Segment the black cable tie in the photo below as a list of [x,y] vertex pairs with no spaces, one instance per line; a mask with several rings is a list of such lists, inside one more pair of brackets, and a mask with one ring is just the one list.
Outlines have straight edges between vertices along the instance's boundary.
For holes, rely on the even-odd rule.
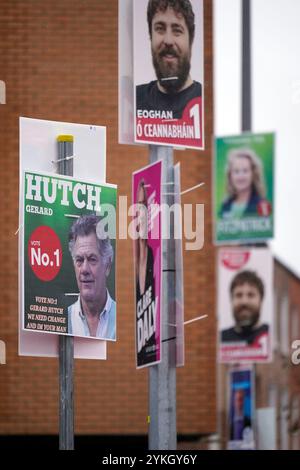
[[173,340],[177,338],[175,335],[174,337],[172,337],[162,340],[162,342],[167,342]]

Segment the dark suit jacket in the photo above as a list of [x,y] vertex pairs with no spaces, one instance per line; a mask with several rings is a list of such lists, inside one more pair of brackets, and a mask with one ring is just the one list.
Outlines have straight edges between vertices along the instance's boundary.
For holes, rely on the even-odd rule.
[[[247,216],[257,214],[257,208],[258,204],[262,201],[262,198],[257,194],[255,190],[253,190],[251,194],[251,196],[246,207],[244,214],[245,215]],[[234,195],[223,202],[221,209],[221,216],[223,217],[226,212],[230,212],[232,204],[233,204],[235,200],[235,199]]]

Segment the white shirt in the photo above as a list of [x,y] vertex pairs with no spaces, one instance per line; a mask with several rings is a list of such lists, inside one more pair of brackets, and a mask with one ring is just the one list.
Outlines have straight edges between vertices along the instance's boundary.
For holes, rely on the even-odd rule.
[[[100,312],[96,335],[97,338],[108,339],[115,339],[115,316],[116,311],[115,304],[107,289],[107,298],[106,303],[102,312]],[[78,336],[91,336],[87,320],[82,308],[80,297],[80,294],[77,301],[73,304],[68,307],[68,333]]]

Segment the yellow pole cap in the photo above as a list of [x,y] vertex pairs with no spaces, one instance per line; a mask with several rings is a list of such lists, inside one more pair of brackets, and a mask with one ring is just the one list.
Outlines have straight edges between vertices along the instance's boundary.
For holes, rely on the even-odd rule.
[[74,137],[71,135],[60,135],[57,137],[57,141],[60,142],[72,142],[74,141]]

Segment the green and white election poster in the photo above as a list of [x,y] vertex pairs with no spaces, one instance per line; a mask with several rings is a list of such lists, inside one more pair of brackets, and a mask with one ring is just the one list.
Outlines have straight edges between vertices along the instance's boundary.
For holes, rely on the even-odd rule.
[[273,237],[274,233],[274,147],[275,137],[273,133],[254,134],[246,133],[241,135],[228,137],[219,137],[215,139],[214,164],[214,199],[213,210],[215,240],[216,244],[236,243],[265,241]]
[[23,329],[47,333],[91,337],[108,340],[116,340],[115,259],[115,245],[117,189],[115,185],[78,180],[70,177],[38,172],[24,171],[23,175],[24,201],[23,254],[22,279],[24,292],[22,307]]

